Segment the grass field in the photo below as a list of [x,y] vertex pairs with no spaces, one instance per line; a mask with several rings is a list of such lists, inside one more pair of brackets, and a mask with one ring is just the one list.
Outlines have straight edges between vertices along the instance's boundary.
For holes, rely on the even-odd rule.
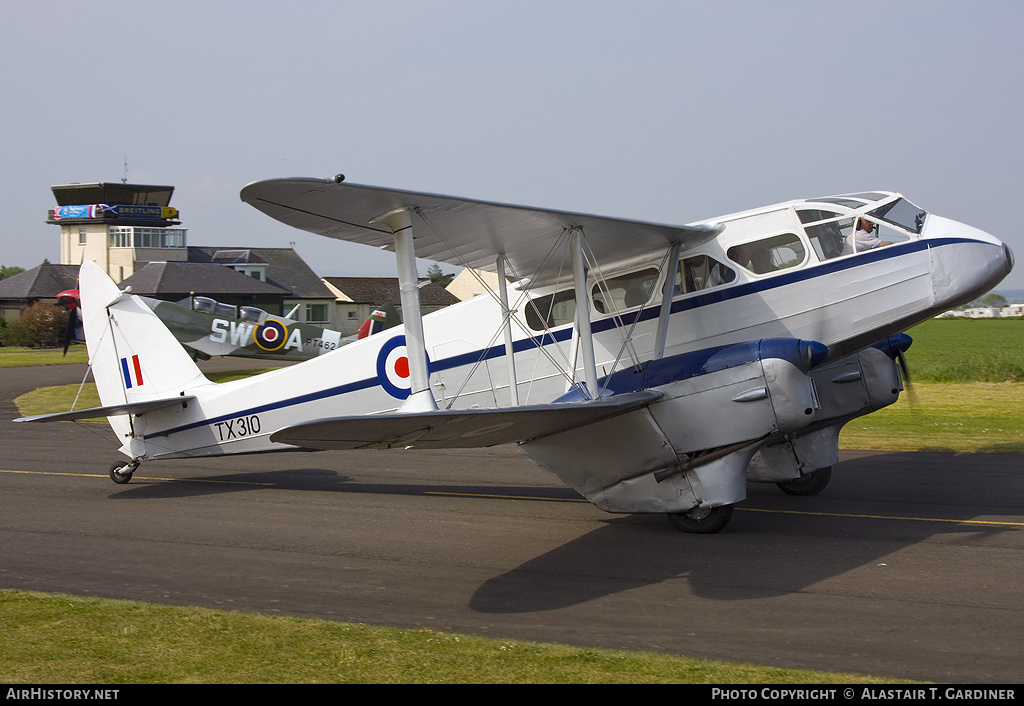
[[914,341],[906,355],[913,381],[956,383],[981,382],[995,383],[1008,382],[1024,382],[1024,317],[1009,319],[932,319],[907,331]]
[[1024,383],[915,383],[894,405],[854,420],[844,426],[840,436],[840,447],[846,449],[905,451],[942,451],[968,453],[1024,453]]
[[39,349],[15,347],[0,347],[0,368],[40,365],[54,365],[76,363],[86,363],[88,359],[86,348],[84,344],[78,344],[70,347],[66,357],[60,349]]
[[961,452],[1024,453],[1024,319],[934,319],[908,330],[913,342],[906,355],[912,383],[896,404],[852,421],[843,428],[840,438],[841,448],[905,451],[938,450]]
[[0,590],[0,682],[30,684],[87,684],[192,683],[196,684],[319,683],[636,683],[755,684],[899,683],[895,680],[707,661],[653,653],[605,650],[482,638],[424,630],[411,631],[344,623],[29,592]]

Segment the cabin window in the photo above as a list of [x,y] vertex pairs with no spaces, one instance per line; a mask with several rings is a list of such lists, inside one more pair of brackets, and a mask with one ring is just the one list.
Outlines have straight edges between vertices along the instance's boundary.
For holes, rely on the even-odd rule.
[[806,251],[799,237],[791,232],[766,238],[757,241],[735,245],[728,249],[727,254],[729,258],[746,269],[756,274],[765,274],[798,266],[804,261]]
[[736,274],[732,268],[707,255],[695,255],[681,260],[675,276],[675,283],[674,294],[689,293],[718,286],[729,283],[735,280]]
[[[861,208],[866,205],[863,201],[855,200],[850,198],[836,197],[826,197],[824,198],[817,198],[807,199],[807,203],[824,203],[833,204],[853,209]],[[866,198],[869,194],[854,194],[853,196]],[[879,197],[884,195],[871,194]]]
[[557,293],[534,299],[526,305],[526,320],[531,329],[539,331],[564,325],[573,322],[575,316],[576,306],[575,294],[573,289],[568,289]]
[[658,278],[658,270],[654,268],[649,268],[644,270],[611,278],[605,281],[596,283],[592,290],[592,297],[596,311],[603,314],[610,314],[644,305],[652,299]]

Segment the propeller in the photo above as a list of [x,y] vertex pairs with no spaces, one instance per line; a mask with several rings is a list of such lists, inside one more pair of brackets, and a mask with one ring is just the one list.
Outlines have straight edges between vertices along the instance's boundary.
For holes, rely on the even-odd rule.
[[901,350],[898,354],[897,359],[904,385],[904,388],[907,393],[910,406],[913,409],[917,401],[915,392],[911,382],[911,378],[904,351]]
[[911,377],[905,353],[912,343],[912,338],[905,333],[901,333],[889,338],[885,343],[889,350],[887,351],[894,359],[898,364],[905,391],[907,392],[909,401],[912,407],[916,400],[911,380]]
[[78,334],[78,321],[79,289],[61,291],[57,296],[57,302],[68,310],[68,319],[63,334],[63,352],[65,356],[72,342],[82,339]]

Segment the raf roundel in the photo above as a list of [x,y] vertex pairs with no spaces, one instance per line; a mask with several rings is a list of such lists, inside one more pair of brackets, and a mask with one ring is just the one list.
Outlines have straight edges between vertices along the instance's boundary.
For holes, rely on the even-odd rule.
[[[392,338],[383,345],[378,355],[377,362],[377,375],[381,385],[388,394],[399,399],[405,399],[409,397],[411,389],[411,378],[405,337],[400,335]],[[428,356],[428,370],[430,365]]]
[[264,323],[257,327],[254,332],[254,339],[258,346],[264,350],[271,351],[275,351],[281,348],[285,343],[288,337],[288,332],[287,328],[281,321],[271,318],[267,318]]

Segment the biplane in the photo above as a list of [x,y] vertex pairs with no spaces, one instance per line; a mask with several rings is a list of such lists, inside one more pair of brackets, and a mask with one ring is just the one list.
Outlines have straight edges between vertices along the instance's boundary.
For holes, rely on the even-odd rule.
[[[807,495],[822,491],[838,458],[838,434],[845,422],[896,402],[905,382],[900,363],[910,342],[903,330],[991,289],[1014,265],[1010,249],[988,233],[924,211],[897,193],[878,191],[792,201],[683,226],[602,217],[353,184],[334,179],[291,178],[256,182],[242,189],[241,200],[286,224],[309,232],[396,252],[405,323],[308,361],[243,380],[219,384],[209,382],[143,299],[120,290],[94,263],[82,264],[80,282],[84,324],[92,369],[103,407],[18,420],[49,421],[105,416],[123,445],[109,475],[125,484],[144,460],[302,449],[444,449],[514,444],[527,456],[608,513],[665,513],[681,531],[710,534],[725,527],[750,482],[774,482],[787,493]],[[425,316],[419,315],[416,257],[497,273],[497,289]]]

